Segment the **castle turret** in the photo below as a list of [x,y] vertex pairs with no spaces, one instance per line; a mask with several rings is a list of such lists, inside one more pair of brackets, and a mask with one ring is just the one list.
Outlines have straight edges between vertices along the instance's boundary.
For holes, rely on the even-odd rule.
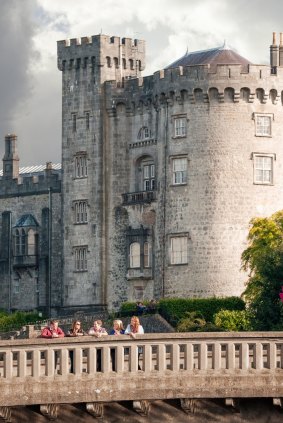
[[19,175],[19,160],[17,148],[17,136],[14,134],[9,134],[5,136],[5,153],[3,159],[3,178],[8,179],[18,179]]

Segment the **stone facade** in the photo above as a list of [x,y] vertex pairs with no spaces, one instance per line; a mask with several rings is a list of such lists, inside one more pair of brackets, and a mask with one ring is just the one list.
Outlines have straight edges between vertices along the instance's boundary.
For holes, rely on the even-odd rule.
[[[141,41],[98,35],[92,37],[58,42],[58,67],[62,74],[62,187],[54,193],[53,226],[54,257],[51,261],[52,273],[51,310],[69,311],[107,308],[116,309],[122,301],[167,297],[200,297],[238,295],[243,291],[247,276],[241,269],[241,254],[245,247],[250,219],[256,216],[267,216],[282,208],[283,169],[282,165],[283,147],[281,140],[283,109],[283,46],[271,46],[271,65],[233,64],[205,64],[171,67],[144,78],[140,75],[145,66],[145,43]],[[48,193],[39,192],[35,204],[32,189],[28,188],[21,197],[11,193],[20,191],[16,178],[18,158],[7,150],[4,163],[14,165],[0,183],[2,212],[13,211],[15,223],[23,209],[30,213],[32,203],[36,205],[34,216],[38,222],[42,222],[41,211],[48,206]],[[50,187],[60,182],[49,180]]]

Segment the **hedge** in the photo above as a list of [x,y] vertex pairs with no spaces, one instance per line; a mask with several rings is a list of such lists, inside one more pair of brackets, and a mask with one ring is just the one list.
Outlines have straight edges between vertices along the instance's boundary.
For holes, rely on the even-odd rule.
[[0,312],[0,332],[5,332],[13,330],[19,330],[22,326],[33,323],[43,319],[35,312],[22,312],[18,311],[11,314],[5,313]]
[[181,319],[185,317],[185,312],[199,312],[204,318],[206,322],[213,322],[213,316],[221,310],[245,310],[245,304],[242,299],[238,297],[234,297],[218,298],[212,297],[214,298],[203,298],[185,299],[179,298],[163,299],[159,301],[159,312],[168,322],[174,326],[176,326]]

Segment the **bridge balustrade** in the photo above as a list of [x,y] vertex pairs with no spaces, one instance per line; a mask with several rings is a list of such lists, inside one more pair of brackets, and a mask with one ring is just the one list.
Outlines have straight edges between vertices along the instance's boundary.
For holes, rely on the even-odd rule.
[[[279,397],[283,397],[283,332],[267,333],[189,333],[151,334],[139,335],[134,339],[127,335],[102,337],[98,339],[88,336],[77,338],[64,338],[51,340],[39,339],[0,341],[0,387],[1,391],[0,406],[57,403],[92,402],[102,402],[140,399],[144,400],[180,398]],[[97,367],[97,361],[101,356],[101,372]],[[70,372],[71,354],[73,359],[73,373]]]

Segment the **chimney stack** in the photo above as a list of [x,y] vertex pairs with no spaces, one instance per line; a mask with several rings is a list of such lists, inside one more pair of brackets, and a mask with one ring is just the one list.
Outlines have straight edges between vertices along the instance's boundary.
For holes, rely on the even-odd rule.
[[17,136],[14,134],[9,134],[5,136],[5,153],[3,159],[3,178],[6,179],[18,179],[19,175],[19,160],[17,148]]
[[283,66],[283,34],[281,31],[280,36],[279,52],[279,66]]
[[271,46],[270,47],[270,64],[271,68],[275,71],[273,72],[276,73],[276,69],[278,65],[278,45],[276,45],[276,34],[277,33],[273,32],[273,42]]

